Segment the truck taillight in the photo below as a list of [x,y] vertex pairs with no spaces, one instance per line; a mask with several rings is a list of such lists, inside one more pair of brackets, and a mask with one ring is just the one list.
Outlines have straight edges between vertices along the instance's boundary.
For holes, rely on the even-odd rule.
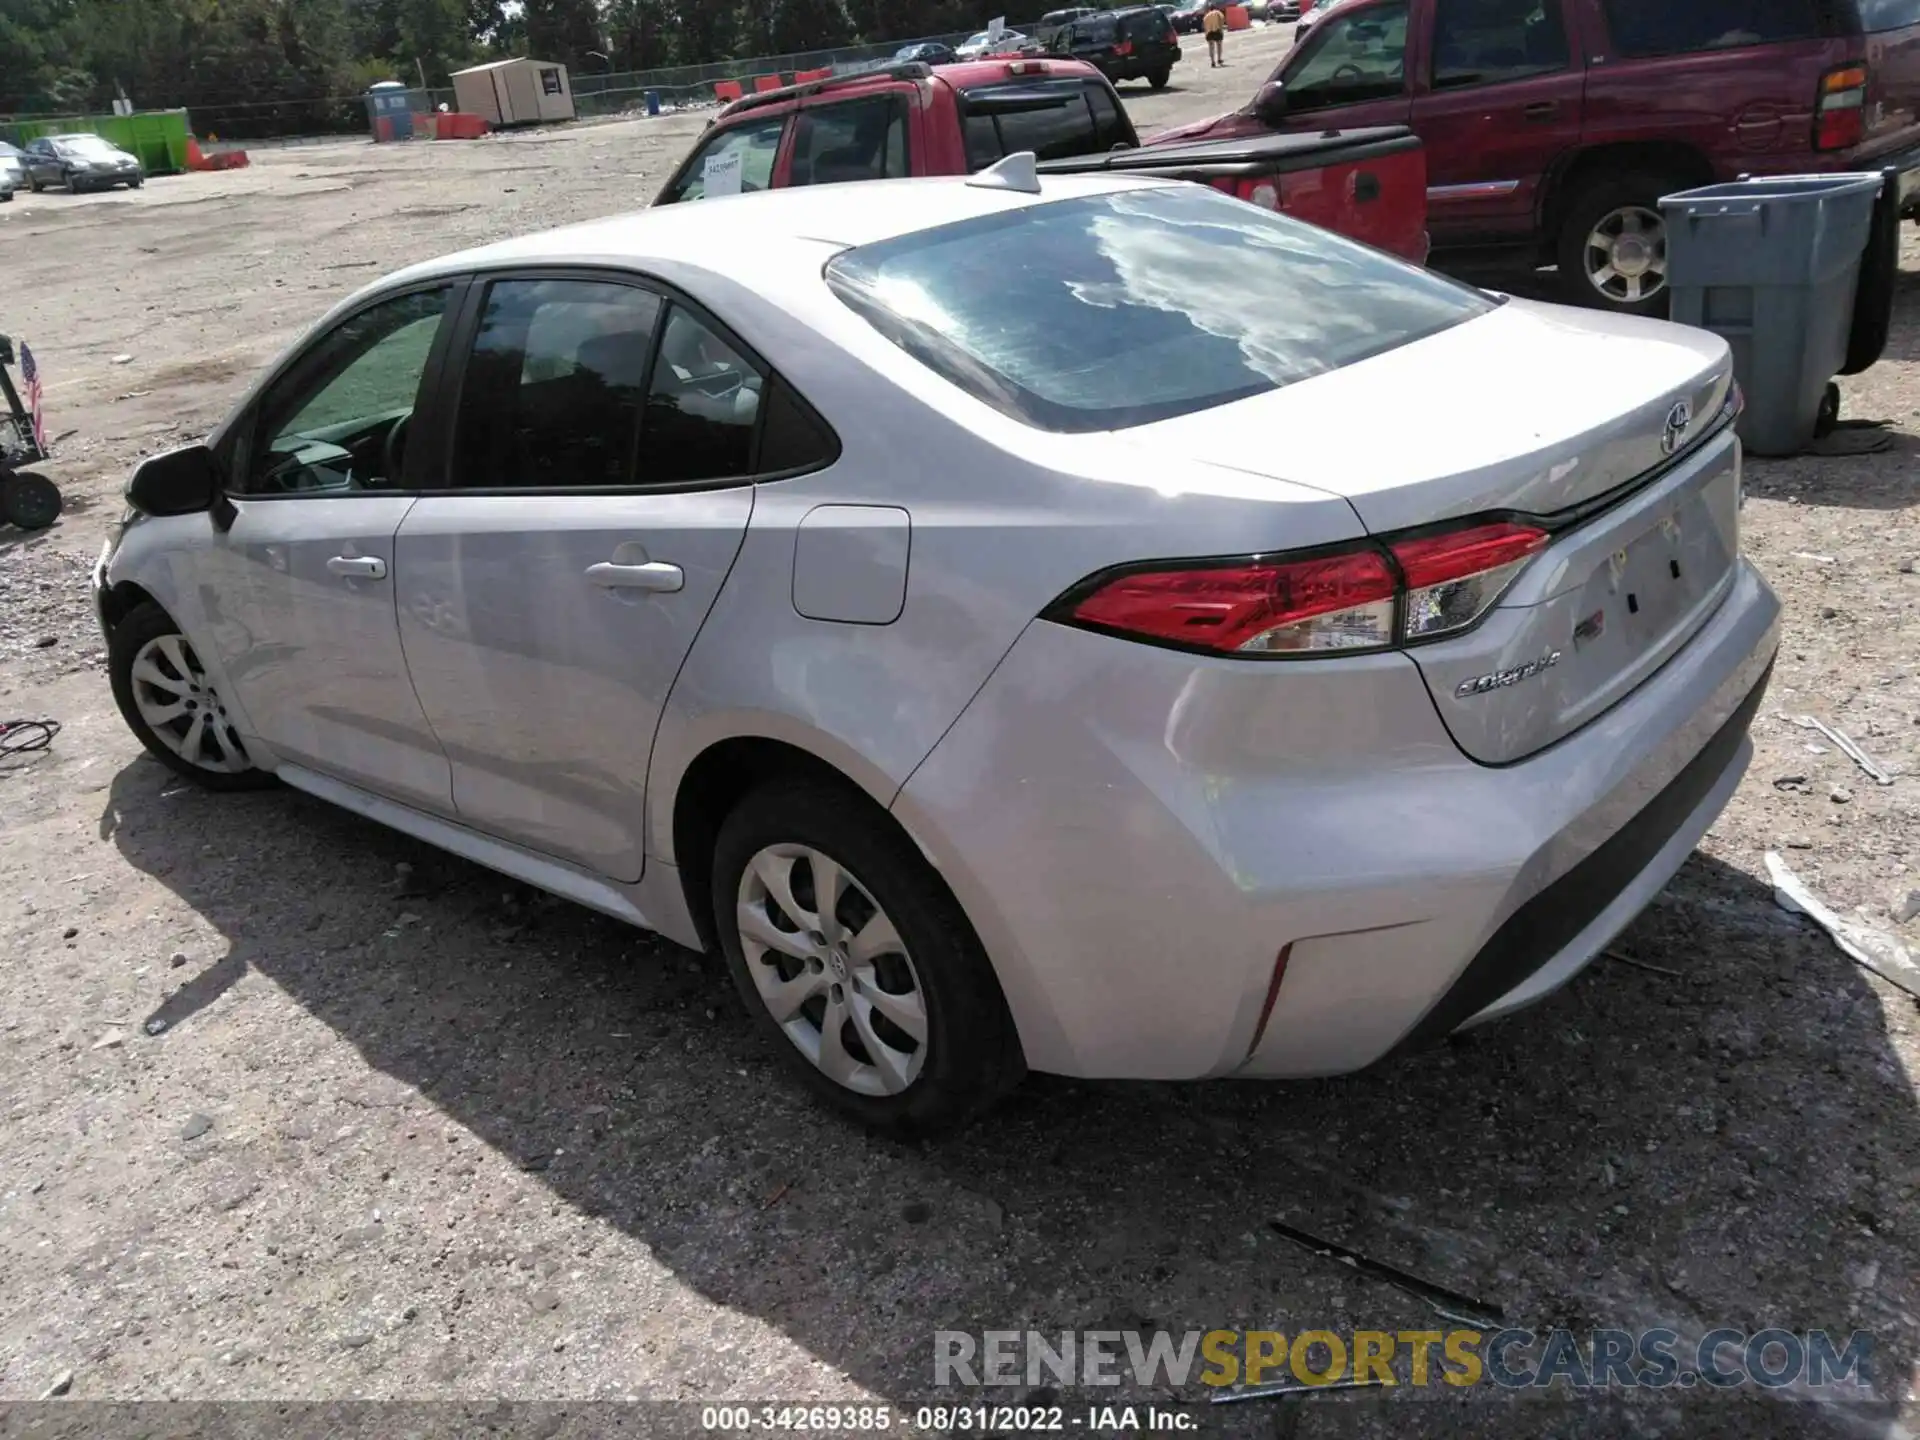
[[1482,619],[1535,554],[1549,542],[1547,531],[1518,522],[1492,522],[1387,542],[1384,548],[1368,543],[1301,555],[1151,564],[1093,577],[1050,607],[1045,618],[1125,636],[1225,654],[1298,658],[1370,652],[1458,633]]
[[1112,46],[1112,54],[1117,57],[1125,57],[1131,55],[1133,47],[1131,41],[1120,41]]
[[1280,208],[1280,192],[1273,180],[1242,180],[1236,188],[1238,198],[1265,209],[1276,211]]
[[1860,143],[1864,136],[1864,110],[1868,72],[1864,64],[1854,63],[1828,71],[1821,78],[1816,102],[1814,145],[1816,150],[1827,151],[1848,149]]

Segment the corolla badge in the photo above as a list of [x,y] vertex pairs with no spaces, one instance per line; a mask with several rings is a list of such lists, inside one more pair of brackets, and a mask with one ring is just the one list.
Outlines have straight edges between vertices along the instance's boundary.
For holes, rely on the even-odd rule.
[[1671,455],[1678,451],[1694,418],[1690,401],[1681,400],[1672,407],[1666,417],[1661,438],[1661,446],[1664,454]]
[[1454,693],[1457,698],[1473,698],[1515,685],[1535,677],[1556,666],[1562,658],[1562,652],[1555,650],[1548,652],[1541,657],[1518,666],[1469,679],[1457,685]]

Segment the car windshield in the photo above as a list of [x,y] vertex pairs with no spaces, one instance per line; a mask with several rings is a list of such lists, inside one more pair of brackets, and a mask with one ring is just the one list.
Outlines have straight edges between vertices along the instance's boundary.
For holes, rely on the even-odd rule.
[[84,136],[63,139],[58,142],[61,148],[73,154],[90,158],[116,158],[120,152],[109,143],[96,137]]
[[825,273],[836,294],[888,339],[966,392],[1030,426],[1067,433],[1124,428],[1224,404],[1356,363],[1484,314],[1497,303],[1483,293],[1311,226],[1196,185],[1121,191],[1026,207],[854,248],[833,259]]

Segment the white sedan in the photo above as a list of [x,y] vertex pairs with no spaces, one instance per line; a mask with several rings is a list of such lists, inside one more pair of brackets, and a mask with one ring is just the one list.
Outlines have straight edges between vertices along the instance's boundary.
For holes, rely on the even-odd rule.
[[206,443],[147,461],[128,488],[133,511],[94,572],[116,701],[157,761],[216,790],[282,782],[727,961],[746,1006],[803,1083],[865,1122],[904,1134],[975,1115],[1030,1068],[1093,1077],[1301,1076],[1346,1071],[1536,1001],[1579,972],[1666,882],[1733,792],[1777,641],[1778,603],[1738,552],[1739,408],[1727,345],[1702,331],[1503,300],[1200,186],[1117,178],[1038,179],[1026,154],[975,177],[803,188],[642,211],[418,264],[344,301],[266,374]]
[[971,60],[991,55],[1014,52],[1030,42],[1024,33],[1012,30],[1004,30],[996,34],[986,31],[978,32],[956,47],[956,54],[962,60]]

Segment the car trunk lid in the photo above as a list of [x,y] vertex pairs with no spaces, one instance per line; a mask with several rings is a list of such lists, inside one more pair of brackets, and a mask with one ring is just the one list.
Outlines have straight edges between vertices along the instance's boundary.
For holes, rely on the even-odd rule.
[[1580,314],[1518,303],[1387,354],[1256,397],[1132,432],[1139,443],[1344,496],[1377,537],[1475,519],[1535,518],[1552,537],[1481,623],[1464,634],[1410,648],[1455,742],[1476,760],[1499,765],[1522,759],[1580,728],[1642,683],[1704,624],[1732,581],[1738,545],[1739,451],[1731,431],[1732,359],[1718,337],[1656,322]]

